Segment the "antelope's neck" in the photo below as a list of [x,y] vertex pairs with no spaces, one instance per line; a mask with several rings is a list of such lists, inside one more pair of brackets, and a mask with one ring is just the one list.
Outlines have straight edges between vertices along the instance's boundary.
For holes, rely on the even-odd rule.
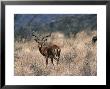
[[37,42],[37,40],[35,38],[34,40]]
[[42,47],[43,46],[39,47],[39,50],[42,55],[44,55],[43,52]]
[[41,47],[39,47],[39,51],[41,52]]

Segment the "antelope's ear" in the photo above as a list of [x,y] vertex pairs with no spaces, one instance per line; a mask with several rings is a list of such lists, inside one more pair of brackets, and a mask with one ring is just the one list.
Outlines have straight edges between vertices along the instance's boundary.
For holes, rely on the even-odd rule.
[[36,35],[32,34],[33,37],[38,37]]
[[38,37],[35,35],[35,31],[32,31],[32,36],[34,37]]
[[53,33],[49,33],[46,37],[51,37],[51,34]]
[[39,43],[38,39],[36,38],[33,39],[38,43]]

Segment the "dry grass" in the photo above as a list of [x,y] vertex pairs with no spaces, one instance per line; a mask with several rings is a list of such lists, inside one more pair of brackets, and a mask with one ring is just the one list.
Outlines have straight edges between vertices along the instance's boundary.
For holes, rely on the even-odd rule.
[[15,42],[15,48],[14,53],[15,51],[14,57],[15,55],[14,64],[14,75],[17,76],[96,76],[97,74],[97,43],[93,44],[91,40],[93,36],[97,34],[96,31],[89,31],[88,33],[85,31],[84,31],[77,33],[78,34],[74,37],[66,38],[63,34],[58,32],[53,34],[50,40],[49,41],[60,46],[61,50],[61,55],[59,63],[59,64],[57,67],[56,60],[54,60],[54,67],[51,63],[50,60],[47,68],[45,68],[45,59],[40,53],[37,46],[37,43],[34,41],[33,40],[28,42],[22,43],[24,42]]

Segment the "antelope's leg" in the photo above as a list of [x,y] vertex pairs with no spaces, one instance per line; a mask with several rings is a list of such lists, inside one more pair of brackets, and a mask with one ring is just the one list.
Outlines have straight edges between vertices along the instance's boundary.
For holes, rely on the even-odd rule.
[[48,64],[48,58],[46,58],[46,68]]
[[57,60],[57,66],[59,63],[59,57]]
[[51,58],[51,62],[54,66],[53,62],[53,58]]
[[54,58],[51,58],[51,62],[53,65],[54,70],[55,68],[53,61]]
[[61,57],[58,57],[57,62],[57,66],[59,63],[59,58]]
[[58,57],[57,62],[57,66],[59,64],[60,54],[61,50],[59,50],[57,55]]

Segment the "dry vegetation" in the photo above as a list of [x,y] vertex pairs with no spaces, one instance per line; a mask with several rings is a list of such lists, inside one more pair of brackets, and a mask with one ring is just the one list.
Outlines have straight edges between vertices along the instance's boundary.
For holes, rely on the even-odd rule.
[[76,36],[73,35],[75,34],[70,34],[70,36],[69,38],[64,36],[64,34],[59,32],[53,33],[52,32],[52,36],[50,40],[47,41],[49,41],[60,46],[61,50],[61,54],[59,64],[57,67],[56,60],[54,60],[54,67],[51,63],[49,59],[49,62],[48,66],[46,69],[45,59],[40,53],[38,49],[37,44],[34,40],[23,42],[15,42],[15,48],[14,53],[15,51],[14,58],[15,56],[14,63],[14,75],[17,76],[96,76],[97,74],[97,42],[93,44],[91,40],[93,36],[97,34],[96,31],[81,31],[76,34]]

